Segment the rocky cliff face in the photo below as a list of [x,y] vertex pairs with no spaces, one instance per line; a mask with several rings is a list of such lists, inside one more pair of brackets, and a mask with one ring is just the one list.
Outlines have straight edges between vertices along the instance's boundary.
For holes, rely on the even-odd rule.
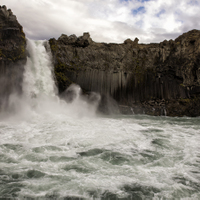
[[18,22],[15,15],[14,16],[11,10],[6,8],[6,6],[0,6],[0,86],[1,84],[0,91],[0,106],[5,108],[8,96],[13,92],[21,93],[21,86],[23,75],[23,67],[26,61],[26,42],[25,35],[23,31],[22,27]]
[[181,116],[185,115],[190,116],[200,116],[200,31],[196,30],[192,31],[185,33],[174,40],[164,41],[158,44],[138,44],[137,38],[133,41],[128,39],[122,44],[117,44],[95,43],[90,37],[89,33],[84,33],[81,37],[62,35],[58,40],[50,39],[50,43],[55,69],[55,73],[60,93],[64,91],[69,84],[73,83],[77,83],[86,91],[93,91],[98,92],[105,97],[109,95],[117,101],[122,112],[129,113],[144,113],[154,115],[158,115]]

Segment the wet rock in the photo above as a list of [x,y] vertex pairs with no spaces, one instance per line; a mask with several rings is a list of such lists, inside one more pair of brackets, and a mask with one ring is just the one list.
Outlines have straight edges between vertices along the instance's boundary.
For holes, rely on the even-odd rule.
[[37,170],[30,170],[28,171],[27,172],[27,177],[30,178],[40,178],[45,176],[45,173],[41,172]]
[[130,185],[125,185],[123,189],[125,191],[130,194],[130,198],[129,199],[139,200],[139,199],[143,200],[141,199],[153,199],[155,195],[156,192],[157,194],[160,190],[156,188],[149,186],[145,186],[138,184],[134,184]]
[[13,15],[12,11],[4,6],[0,6],[0,83],[1,87],[0,92],[0,108],[7,106],[5,104],[9,95],[13,92],[17,93],[21,93],[22,90],[21,85],[23,77],[24,64],[26,63],[26,41],[22,26],[18,22],[15,15]]
[[[84,33],[84,35],[79,37],[62,35],[58,40],[50,39],[50,43],[58,86],[60,93],[66,89],[72,83],[78,83],[84,91],[92,91],[97,92],[104,96],[108,96],[114,99],[120,106],[124,113],[144,113],[152,115],[162,115],[165,113],[170,116],[180,116],[185,115],[192,116],[196,116],[200,115],[200,110],[196,111],[192,105],[197,105],[200,97],[200,31],[196,30],[192,30],[180,36],[174,40],[164,41],[158,44],[138,44],[137,38],[133,41],[130,39],[125,40],[123,44],[103,43],[95,43],[90,37],[89,33]],[[181,104],[174,110],[173,101],[179,102],[182,99],[191,99],[193,104],[189,103]],[[193,114],[189,109],[195,110]]]
[[78,154],[81,156],[87,156],[85,157],[91,156],[95,156],[100,154],[104,152],[106,150],[100,149],[96,149],[98,148],[94,149],[91,149],[85,152],[79,152]]

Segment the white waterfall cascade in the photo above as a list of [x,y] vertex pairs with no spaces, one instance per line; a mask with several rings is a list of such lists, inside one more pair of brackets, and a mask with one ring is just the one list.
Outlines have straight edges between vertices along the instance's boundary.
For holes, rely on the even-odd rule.
[[25,67],[24,80],[23,89],[24,93],[27,97],[31,97],[31,98],[43,95],[51,96],[53,97],[57,95],[57,91],[53,77],[52,72],[53,66],[52,68],[51,56],[48,42],[46,41],[41,41],[43,40],[36,41],[28,40],[27,45],[27,49],[29,53],[29,57],[27,59],[27,63]]
[[[73,84],[64,92],[68,94],[68,97],[65,95],[68,99],[70,94],[72,97],[72,101],[67,103],[66,104],[67,99],[61,100],[58,96],[57,92],[58,93],[54,77],[52,61],[51,53],[48,41],[41,40],[37,41],[29,40],[27,42],[27,50],[29,55],[25,67],[23,82],[23,96],[19,98],[14,95],[11,96],[10,101],[10,105],[14,104],[16,109],[20,110],[20,114],[26,115],[27,112],[52,113],[61,113],[66,114],[70,116],[93,116],[95,115],[100,98],[100,94],[93,93],[88,96],[83,96],[81,93],[81,88],[77,85]],[[91,97],[96,100],[91,102]]]

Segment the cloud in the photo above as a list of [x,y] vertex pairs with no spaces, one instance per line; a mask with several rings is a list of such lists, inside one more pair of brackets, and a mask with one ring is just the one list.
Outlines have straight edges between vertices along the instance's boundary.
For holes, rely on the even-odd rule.
[[89,32],[93,40],[99,42],[113,42],[122,43],[125,39],[130,38],[133,40],[137,36],[142,43],[159,42],[165,40],[174,39],[181,34],[192,29],[199,29],[200,25],[200,5],[198,1],[194,0],[170,0],[166,1],[160,0],[66,0],[15,0],[1,0],[1,3],[11,9],[16,16],[19,22],[24,28],[27,37],[33,39],[48,39],[53,37],[58,38],[63,33],[68,35],[75,34],[79,36],[83,34],[83,32]]

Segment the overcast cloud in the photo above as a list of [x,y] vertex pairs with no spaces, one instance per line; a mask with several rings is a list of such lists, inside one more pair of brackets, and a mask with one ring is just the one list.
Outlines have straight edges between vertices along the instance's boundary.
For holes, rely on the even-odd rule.
[[138,37],[140,43],[160,42],[166,39],[174,39],[181,34],[192,29],[200,29],[200,0],[1,0],[1,5],[5,5],[12,10],[17,17],[19,23],[23,26],[26,36],[31,39],[48,39],[53,37],[57,39],[62,33],[69,35],[74,34],[78,36],[82,35],[85,32],[89,32],[93,40],[97,42],[111,42],[122,43],[125,39]]

